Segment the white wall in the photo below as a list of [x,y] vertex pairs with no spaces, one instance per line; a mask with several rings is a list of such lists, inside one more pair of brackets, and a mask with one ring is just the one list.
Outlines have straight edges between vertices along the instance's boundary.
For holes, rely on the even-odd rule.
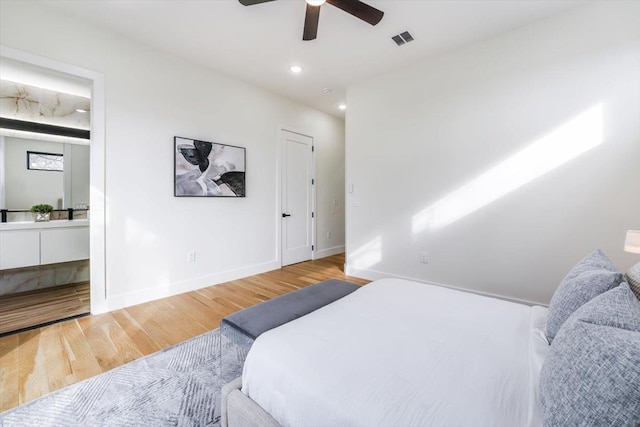
[[[335,122],[335,119],[327,115],[322,120],[324,124],[324,133],[320,134],[325,145],[316,151],[316,173],[318,185],[316,189],[316,214],[318,218],[316,239],[317,245],[316,257],[320,257],[343,253],[345,249],[345,202],[344,198],[345,178],[345,134],[344,121],[340,122],[338,126],[330,126],[329,120]],[[330,237],[326,236],[328,232],[332,233]]]
[[58,209],[58,200],[63,198],[63,172],[53,171],[27,170],[27,151],[54,153],[63,153],[63,144],[60,143],[5,137],[5,160],[4,164],[6,185],[5,191],[6,195],[6,208],[11,209],[27,209],[36,204],[49,204]]
[[84,207],[89,204],[90,191],[87,183],[90,182],[90,151],[87,146],[77,145],[72,145],[73,160],[72,167],[73,167],[71,181],[72,185],[71,192],[72,195],[71,202],[68,207],[76,208],[81,206]]
[[[546,304],[568,268],[594,248],[602,248],[622,270],[639,261],[638,257],[622,252],[626,229],[640,229],[640,2],[607,2],[592,4],[474,44],[404,69],[351,86],[348,90],[349,109],[346,128],[347,186],[354,184],[355,191],[347,196],[347,271],[365,277],[399,276]],[[503,195],[498,191],[518,182],[528,167],[543,167],[555,161],[561,163]],[[517,162],[527,159],[511,171],[496,167],[503,162]],[[418,262],[421,251],[428,252],[428,265]],[[587,150],[567,161],[575,147]],[[598,138],[598,124],[602,125],[602,138]],[[488,189],[481,189],[482,182],[490,182]],[[535,149],[544,151],[537,159]]]
[[64,202],[65,208],[83,209],[89,204],[90,196],[90,147],[86,145],[72,144],[65,144],[65,183],[65,198]]
[[[344,122],[318,111],[284,99],[234,79],[188,63],[30,2],[2,1],[0,13],[0,40],[3,45],[48,57],[104,74],[106,91],[106,273],[108,306],[115,308],[279,267],[279,204],[277,190],[277,152],[279,129],[283,127],[306,133],[314,137],[318,162],[317,181],[318,203],[340,196],[344,187],[343,179],[336,178],[333,171],[344,156]],[[242,199],[173,198],[173,139],[175,135],[247,147],[247,197]],[[343,236],[343,211],[331,216],[321,207],[317,215],[319,236],[331,230],[337,238]],[[320,251],[343,245],[343,241],[320,239],[317,246]],[[186,253],[196,250],[196,263],[186,263]]]
[[[0,170],[0,205],[4,210],[6,205],[5,190],[5,169],[3,166]],[[0,135],[0,165],[5,165],[5,136]]]

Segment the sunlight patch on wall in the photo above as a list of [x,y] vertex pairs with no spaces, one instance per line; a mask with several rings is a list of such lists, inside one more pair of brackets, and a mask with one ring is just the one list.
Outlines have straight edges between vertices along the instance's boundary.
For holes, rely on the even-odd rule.
[[382,240],[381,236],[379,236],[365,244],[351,254],[349,264],[353,267],[362,269],[366,269],[380,262],[382,257]]
[[494,201],[598,145],[602,143],[602,105],[599,104],[576,117],[551,133],[543,137],[529,146],[415,215],[412,219],[412,230],[414,234],[428,229],[436,230],[446,226]]

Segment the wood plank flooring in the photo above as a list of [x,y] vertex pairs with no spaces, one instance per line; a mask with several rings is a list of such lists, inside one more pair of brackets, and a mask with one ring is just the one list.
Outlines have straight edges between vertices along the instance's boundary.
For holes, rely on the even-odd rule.
[[6,333],[55,321],[85,314],[90,312],[90,291],[89,282],[64,285],[41,289],[0,297],[0,334]]
[[363,285],[369,281],[345,276],[343,272],[344,254],[318,260],[305,262],[254,276],[99,315],[93,315],[65,321],[33,330],[0,337],[0,411],[6,410],[63,387],[85,379],[216,328],[224,316],[236,311],[323,280],[339,278]]

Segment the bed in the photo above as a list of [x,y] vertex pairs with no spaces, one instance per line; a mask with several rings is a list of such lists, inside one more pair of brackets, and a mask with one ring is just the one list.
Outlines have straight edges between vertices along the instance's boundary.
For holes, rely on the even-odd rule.
[[[314,312],[264,333],[257,338],[247,356],[242,376],[223,391],[223,426],[404,426],[543,426],[540,383],[543,366],[550,352],[547,319],[556,320],[558,309],[549,317],[551,307],[531,306],[401,279],[382,279],[374,282]],[[573,377],[583,374],[568,372],[566,384],[548,381],[545,390],[567,395],[571,392]],[[629,423],[615,424],[636,426],[640,419],[633,414],[640,407],[621,402],[630,414]],[[632,349],[631,363],[640,362],[640,345]],[[631,383],[631,391],[621,391],[632,403],[636,396]],[[618,273],[606,287],[611,289],[622,281]],[[575,402],[561,402],[562,408],[575,406]],[[556,338],[563,345],[564,334],[559,332]],[[630,298],[640,305],[629,289]]]

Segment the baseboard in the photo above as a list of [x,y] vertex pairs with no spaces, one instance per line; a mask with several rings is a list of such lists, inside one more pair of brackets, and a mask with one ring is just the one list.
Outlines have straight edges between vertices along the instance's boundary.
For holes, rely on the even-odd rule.
[[456,290],[499,299],[531,306],[537,305],[538,306],[548,307],[548,304],[494,294],[492,293],[454,286],[436,282],[427,281],[420,279],[387,273],[366,269],[362,269],[345,264],[345,275],[373,281],[385,278],[394,278],[403,279]]
[[106,299],[107,311],[110,311],[167,297],[238,279],[278,269],[282,266],[276,261],[269,262],[217,273],[192,279],[176,282],[161,288],[148,288],[134,292],[109,297]]
[[314,259],[318,259],[334,255],[340,254],[345,252],[345,247],[346,246],[343,245],[330,248],[315,251],[314,255]]

